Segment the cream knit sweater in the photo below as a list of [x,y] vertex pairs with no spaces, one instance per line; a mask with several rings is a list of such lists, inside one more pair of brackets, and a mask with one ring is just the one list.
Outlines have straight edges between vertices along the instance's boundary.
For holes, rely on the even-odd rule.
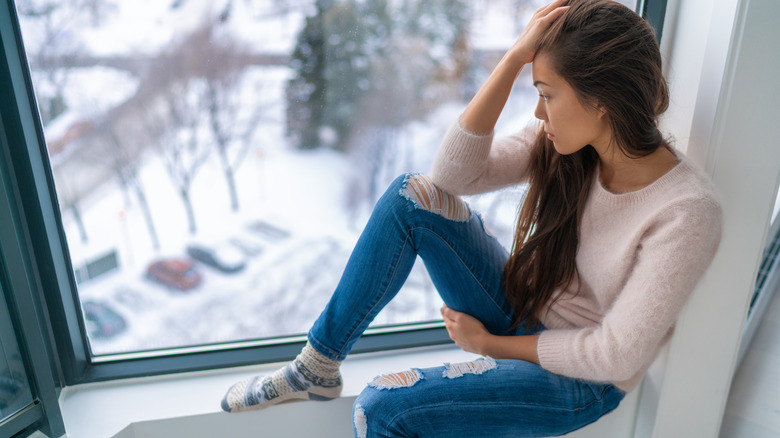
[[[540,334],[538,353],[542,367],[554,373],[587,380],[611,382],[626,392],[636,387],[660,349],[670,338],[678,313],[713,258],[721,236],[721,210],[711,181],[678,152],[679,164],[642,190],[620,194],[611,193],[603,187],[597,171],[582,219],[578,252],[576,259],[579,281],[563,292],[542,321],[547,329]],[[457,195],[480,193],[523,182],[526,178],[528,148],[539,126],[531,124],[517,135],[494,141],[493,134],[474,135],[455,123],[444,138],[431,173],[434,184],[444,191]]]

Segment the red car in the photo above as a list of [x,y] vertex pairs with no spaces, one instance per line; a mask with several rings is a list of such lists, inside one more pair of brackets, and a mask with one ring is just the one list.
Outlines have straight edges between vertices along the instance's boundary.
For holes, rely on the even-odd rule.
[[151,279],[167,286],[184,291],[194,288],[199,285],[201,281],[201,274],[195,270],[193,261],[188,259],[167,259],[156,261],[150,264],[147,270],[147,276]]

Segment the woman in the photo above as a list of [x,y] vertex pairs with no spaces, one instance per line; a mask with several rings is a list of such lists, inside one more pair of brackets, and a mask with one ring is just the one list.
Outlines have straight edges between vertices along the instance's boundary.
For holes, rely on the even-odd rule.
[[[408,175],[397,179],[377,204],[330,302],[309,333],[309,341],[296,360],[271,376],[238,382],[226,394],[222,407],[229,412],[260,408],[293,398],[322,400],[337,397],[341,389],[339,365],[371,320],[399,289],[419,254],[445,303],[441,313],[451,338],[466,351],[486,356],[473,362],[378,376],[361,394],[353,407],[355,436],[556,436],[581,428],[616,408],[626,393],[637,386],[662,345],[670,338],[677,314],[714,256],[720,237],[720,208],[710,182],[683,156],[675,152],[657,129],[657,119],[669,104],[659,51],[651,28],[629,8],[607,0],[557,0],[537,10],[532,20],[446,135],[430,176]],[[515,241],[510,255],[484,231],[481,221],[457,195],[483,192],[522,182],[531,183],[518,220]],[[533,81],[540,94],[535,116],[542,121],[507,139],[493,140],[493,130],[519,71],[532,62]]]

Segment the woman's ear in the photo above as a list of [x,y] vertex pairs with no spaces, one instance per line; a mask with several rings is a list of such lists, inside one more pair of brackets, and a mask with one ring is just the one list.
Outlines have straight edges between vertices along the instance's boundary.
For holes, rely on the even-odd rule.
[[596,109],[598,113],[598,117],[603,119],[604,118],[606,117],[607,113],[607,111],[605,107],[599,104],[597,104],[596,107]]
[[605,119],[607,115],[607,111],[605,106],[600,103],[595,100],[597,99],[593,99],[583,105],[590,111],[595,111],[595,115],[600,119]]

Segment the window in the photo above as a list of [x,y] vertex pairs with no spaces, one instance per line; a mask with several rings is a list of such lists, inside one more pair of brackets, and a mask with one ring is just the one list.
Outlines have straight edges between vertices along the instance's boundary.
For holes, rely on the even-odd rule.
[[[294,355],[305,332],[327,300],[373,204],[390,179],[405,171],[427,171],[442,135],[541,2],[533,0],[410,2],[288,0],[280,2],[222,1],[15,0],[10,12],[18,16],[29,73],[22,59],[16,79],[28,95],[16,95],[22,134],[30,149],[11,153],[36,260],[42,268],[40,279],[66,383],[274,360]],[[371,336],[357,348],[367,350],[447,341],[438,319],[439,298],[421,266],[416,267],[405,291],[376,319]],[[486,215],[492,232],[509,245],[519,192],[507,191],[468,200]],[[507,134],[531,117],[536,97],[529,78],[520,78],[497,131]]]
[[[427,171],[441,136],[541,2],[356,2],[291,1],[262,3],[241,1],[51,2],[18,0],[17,8],[41,117],[73,275],[93,361],[112,360],[127,353],[154,354],[162,350],[211,347],[227,343],[300,339],[328,300],[373,205],[392,178],[405,171]],[[425,326],[439,319],[440,299],[420,263],[402,292],[374,321],[374,331]],[[518,193],[503,193],[473,201],[492,213],[493,228],[509,245]],[[536,97],[529,78],[521,79],[503,117],[508,130],[531,118]]]
[[[326,299],[376,196],[389,179],[404,171],[426,171],[443,132],[518,33],[539,0],[408,2],[357,0],[214,1],[14,0],[0,8],[0,80],[1,114],[0,285],[2,289],[0,340],[0,435],[40,429],[58,435],[65,433],[57,403],[57,387],[82,382],[279,360],[296,355],[308,325]],[[446,342],[448,337],[437,321],[438,298],[423,270],[417,268],[401,298],[384,312],[356,352]],[[508,244],[518,193],[503,192],[468,200],[487,215],[489,228]],[[507,134],[532,115],[534,92],[527,96],[530,81],[521,78],[497,130]],[[169,278],[149,269],[153,261],[190,258],[201,279],[185,274]],[[264,303],[278,316],[291,307],[301,319],[262,325],[255,320]],[[662,23],[666,2],[655,0],[638,5],[653,23]],[[313,75],[317,50],[334,62],[329,71]],[[203,257],[229,245],[238,262],[219,253],[222,266]],[[310,294],[312,310],[302,311],[289,292]],[[237,273],[228,273],[231,261],[245,267]],[[190,262],[165,265],[174,272]]]
[[780,212],[780,192],[778,192],[774,203],[768,232],[762,253],[757,274],[743,334],[737,358],[737,364],[741,363],[764,316],[772,298],[780,286],[780,257],[780,220],[778,220],[778,212]]

